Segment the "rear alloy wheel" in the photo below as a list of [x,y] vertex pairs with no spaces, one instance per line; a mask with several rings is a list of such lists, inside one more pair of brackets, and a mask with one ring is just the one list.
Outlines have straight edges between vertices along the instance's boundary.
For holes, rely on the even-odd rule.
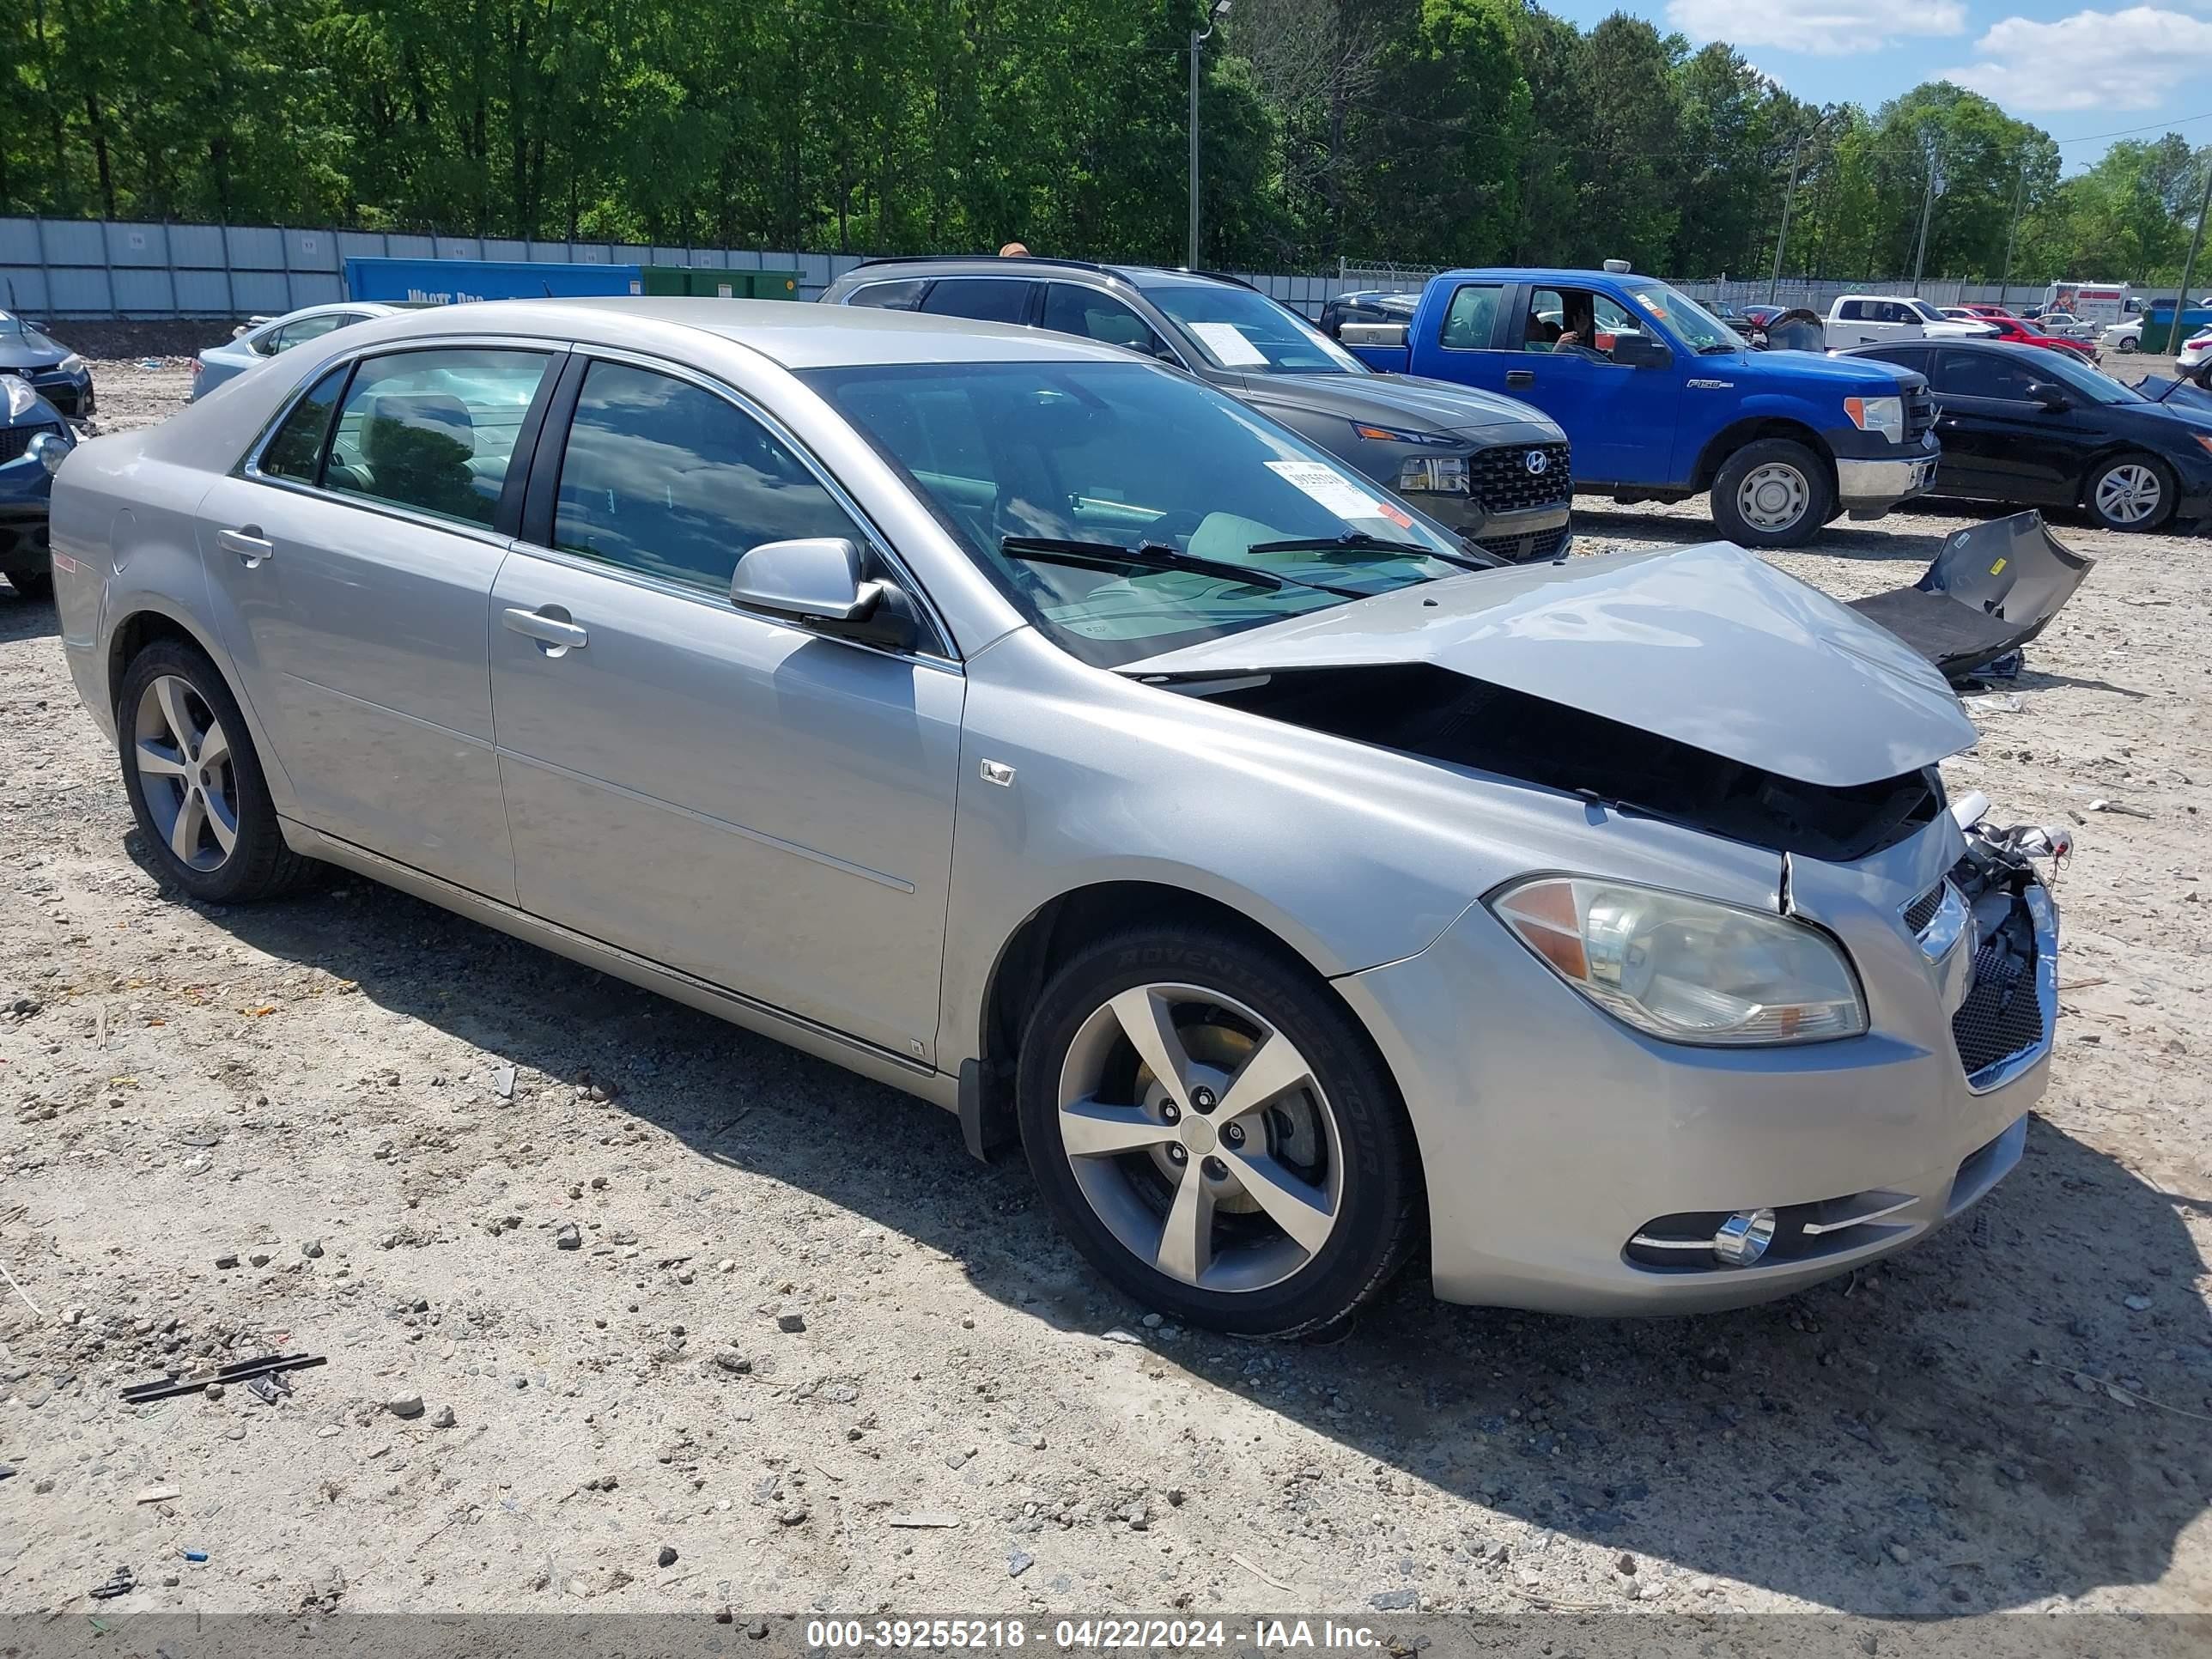
[[1833,491],[1826,466],[1809,448],[1788,439],[1767,439],[1749,444],[1730,455],[1720,468],[1711,489],[1712,512],[1717,526],[1727,538],[1747,549],[1792,548],[1808,541],[1833,514]]
[[1132,1296],[1182,1321],[1251,1335],[1291,1335],[1339,1322],[1389,1279],[1412,1239],[1419,1188],[1401,1104],[1358,1026],[1302,964],[1257,943],[1170,928],[1103,940],[1067,964],[1043,993],[1023,1048],[1018,1085],[1025,1151],[1056,1219],[1097,1267]]
[[146,648],[130,664],[118,696],[116,725],[126,793],[151,855],[167,881],[202,902],[242,902],[276,896],[300,885],[320,866],[288,848],[239,707],[215,665],[198,649],[177,640],[161,640]]
[[2105,464],[2091,474],[2084,488],[2084,503],[2093,518],[2103,527],[2119,532],[2148,532],[2157,529],[2171,516],[2175,505],[2174,492],[2164,467],[2147,456],[2124,455]]

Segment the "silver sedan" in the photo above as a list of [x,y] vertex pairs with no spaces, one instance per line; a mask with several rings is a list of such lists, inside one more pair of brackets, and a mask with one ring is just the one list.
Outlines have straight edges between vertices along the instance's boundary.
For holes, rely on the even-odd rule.
[[2056,916],[2033,860],[2048,843],[1946,801],[1935,765],[1975,735],[1941,678],[1890,635],[1739,550],[1720,544],[1502,569],[1288,430],[1201,383],[1102,345],[883,311],[636,300],[487,304],[385,318],[306,345],[161,426],[82,446],[56,481],[53,553],[66,654],[87,709],[111,732],[147,852],[179,892],[226,903],[271,896],[339,865],[842,1064],[954,1112],[978,1157],[1019,1142],[1054,1219],[1109,1279],[1176,1320],[1277,1336],[1342,1321],[1422,1246],[1441,1297],[1588,1312],[1705,1308],[1777,1296],[1917,1240],[1981,1198],[2020,1158],[2056,1017]]

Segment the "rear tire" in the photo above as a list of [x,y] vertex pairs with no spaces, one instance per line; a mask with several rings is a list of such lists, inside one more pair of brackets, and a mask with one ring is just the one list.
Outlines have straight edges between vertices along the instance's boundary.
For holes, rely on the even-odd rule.
[[119,692],[116,719],[118,755],[131,811],[161,877],[193,899],[210,903],[249,902],[294,891],[312,879],[321,866],[288,848],[240,709],[218,670],[198,647],[173,639],[157,640],[131,662]]
[[1778,549],[1801,546],[1812,538],[1836,512],[1835,491],[1826,464],[1807,446],[1787,439],[1765,439],[1748,444],[1728,457],[1714,479],[1711,494],[1712,516],[1724,538],[1747,549]]
[[2120,532],[2145,533],[2160,529],[2172,517],[2178,502],[2178,490],[2171,471],[2154,457],[2137,453],[2123,454],[2097,465],[2084,481],[2081,501],[2087,514],[2102,528]]
[[13,585],[19,598],[29,602],[40,602],[51,600],[53,590],[53,579],[50,569],[19,570],[7,573],[9,581]]
[[1132,1297],[1181,1322],[1251,1337],[1285,1338],[1321,1331],[1346,1320],[1391,1279],[1419,1237],[1423,1194],[1418,1159],[1401,1099],[1365,1031],[1310,968],[1279,946],[1212,927],[1138,927],[1087,945],[1053,976],[1027,1023],[1018,1066],[1018,1103],[1026,1157],[1054,1221],[1099,1272]]

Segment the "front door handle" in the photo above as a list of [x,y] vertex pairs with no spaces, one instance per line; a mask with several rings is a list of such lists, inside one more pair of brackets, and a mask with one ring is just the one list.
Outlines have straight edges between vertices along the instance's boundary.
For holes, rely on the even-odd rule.
[[250,525],[235,529],[225,529],[218,532],[219,545],[239,556],[247,569],[255,568],[273,556],[273,544],[263,536],[259,526]]
[[502,619],[505,628],[539,641],[548,656],[558,657],[568,650],[585,647],[588,638],[586,629],[568,620],[565,615],[550,614],[557,608],[550,606],[539,611],[512,607],[503,610]]
[[1506,385],[1510,387],[1521,387],[1533,386],[1536,380],[1533,369],[1509,369],[1505,378]]

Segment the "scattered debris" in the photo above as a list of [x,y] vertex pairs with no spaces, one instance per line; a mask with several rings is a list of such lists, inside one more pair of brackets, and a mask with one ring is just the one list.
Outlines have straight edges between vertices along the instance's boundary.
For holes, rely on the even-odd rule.
[[382,1402],[384,1409],[394,1416],[406,1420],[422,1416],[425,1408],[423,1401],[419,1394],[408,1394],[392,1397]]
[[2096,798],[2087,802],[2087,810],[2093,812],[2106,812],[2148,820],[2153,819],[2155,815],[2149,811],[2102,798]]
[[1017,1551],[1009,1555],[1006,1568],[1008,1577],[1018,1577],[1034,1565],[1034,1557],[1026,1553]]
[[168,1486],[157,1486],[143,1490],[135,1495],[134,1502],[137,1504],[162,1503],[172,1501],[182,1496],[181,1489]]
[[495,1086],[497,1092],[503,1100],[512,1098],[516,1084],[516,1068],[511,1065],[501,1067],[495,1075]]
[[564,1222],[556,1231],[554,1240],[555,1249],[562,1250],[577,1250],[581,1249],[582,1241],[580,1227],[574,1222]]
[[[184,1378],[175,1374],[124,1388],[119,1396],[127,1403],[138,1404],[201,1391],[212,1383],[251,1382],[254,1379],[291,1370],[319,1367],[328,1363],[325,1356],[297,1353],[266,1355],[224,1365],[196,1377]],[[288,1383],[276,1382],[286,1394],[291,1391]]]
[[665,1568],[675,1565],[678,1559],[678,1553],[673,1547],[664,1546],[659,1549],[657,1559],[659,1567]]
[[90,1589],[88,1594],[93,1599],[100,1600],[113,1599],[136,1589],[136,1582],[130,1567],[118,1565],[108,1580]]
[[806,1330],[806,1323],[803,1315],[794,1312],[779,1314],[776,1322],[779,1329],[788,1334],[796,1334]]
[[888,1520],[888,1525],[896,1528],[955,1528],[962,1524],[960,1516],[950,1511],[912,1511],[892,1514]]
[[3,1278],[15,1294],[41,1320],[45,1317],[43,1311],[21,1288],[13,1278],[3,1264],[0,1264],[0,1278]]
[[1144,1346],[1143,1339],[1139,1335],[1122,1328],[1117,1327],[1109,1329],[1102,1334],[1101,1340],[1107,1342],[1135,1346]]
[[1242,1554],[1231,1553],[1229,1559],[1273,1589],[1286,1593],[1291,1592],[1292,1586],[1272,1577]]

